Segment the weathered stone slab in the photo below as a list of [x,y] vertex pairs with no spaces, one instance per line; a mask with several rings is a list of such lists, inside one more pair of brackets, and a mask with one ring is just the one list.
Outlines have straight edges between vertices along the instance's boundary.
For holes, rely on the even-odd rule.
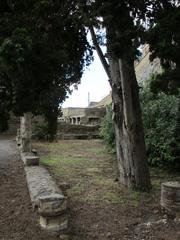
[[59,189],[47,170],[41,166],[26,166],[25,169],[27,179],[27,183],[29,191],[32,204],[34,208],[39,207],[39,199],[45,197],[51,199],[51,196],[53,196],[56,194],[58,194],[63,195],[60,189]]
[[52,194],[48,196],[43,196],[39,197],[39,207],[38,212],[43,216],[55,216],[63,214],[67,209],[67,201],[66,197],[60,194]]
[[40,218],[39,222],[41,227],[46,230],[53,232],[62,232],[64,233],[68,231],[68,215],[66,214],[62,214],[64,215],[60,215],[52,217],[48,217],[40,216]]
[[44,167],[40,166],[26,166],[25,168],[27,183],[31,200],[34,210],[38,209],[37,210],[40,215],[39,223],[41,227],[45,230],[49,231],[53,234],[57,234],[63,235],[67,237],[68,227],[67,201],[66,197],[62,193],[52,178],[49,173]]
[[21,152],[21,157],[23,161],[26,166],[30,166],[39,165],[39,157],[33,153],[29,152],[31,153],[27,152]]

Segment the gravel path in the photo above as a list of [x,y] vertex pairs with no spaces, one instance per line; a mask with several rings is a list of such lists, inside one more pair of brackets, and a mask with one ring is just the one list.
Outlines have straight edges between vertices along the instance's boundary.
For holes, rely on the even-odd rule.
[[11,160],[17,159],[18,158],[17,149],[15,145],[15,142],[10,137],[9,140],[6,136],[6,139],[2,139],[2,136],[0,139],[0,174],[5,173],[7,169],[10,165],[11,164]]
[[15,141],[11,138],[5,137],[0,137],[0,240],[55,240],[58,238],[55,236],[50,236],[45,232],[40,229],[38,223],[38,218],[34,212],[33,212],[26,184],[26,180],[23,166],[20,160],[18,151],[16,147]]

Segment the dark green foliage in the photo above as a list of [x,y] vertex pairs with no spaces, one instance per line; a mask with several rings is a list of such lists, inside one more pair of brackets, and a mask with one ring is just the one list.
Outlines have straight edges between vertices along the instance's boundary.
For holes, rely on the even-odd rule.
[[[179,92],[180,84],[180,30],[179,26],[180,20],[180,6],[178,6],[177,1],[171,1],[162,1],[161,6],[154,13],[154,20],[152,23],[150,28],[145,36],[146,41],[150,44],[150,50],[152,53],[150,59],[152,60],[157,57],[160,59],[163,69],[163,73],[155,75],[150,83],[150,86],[143,90],[141,94],[143,110],[143,116],[145,125],[146,139],[150,162],[155,165],[162,165],[166,166],[173,165],[179,165],[180,145],[179,146],[180,138],[179,140],[180,130],[179,124],[180,106]],[[161,92],[167,93],[165,95]]]
[[180,98],[177,96],[168,95],[164,93],[153,94],[148,86],[141,89],[140,96],[142,108],[142,114],[144,123],[146,144],[147,148],[149,163],[154,166],[162,166],[166,167],[173,166],[178,166],[180,153],[179,134],[178,117],[180,113],[178,108],[180,103]]
[[[149,164],[152,166],[171,167],[175,167],[178,169],[180,166],[179,160],[180,152],[180,104],[180,100],[179,96],[168,95],[162,92],[157,94],[152,93],[150,89],[149,84],[145,85],[147,86],[141,88],[140,94],[140,98],[142,109],[142,113],[144,124],[146,145],[147,149]],[[115,141],[112,123],[112,115],[111,106],[108,106],[106,115],[102,124],[101,131],[100,133],[103,138],[107,144],[108,148],[114,149]]]
[[[120,58],[123,57],[128,61],[132,61],[140,54],[138,48],[142,42],[143,36],[146,30],[147,22],[153,21],[154,17],[154,12],[161,8],[161,1],[147,0],[135,0],[137,1],[129,0],[122,1],[116,0],[97,0],[90,3],[92,4],[88,4],[89,9],[89,13],[92,25],[99,26],[104,26],[106,28],[107,38],[107,42],[109,49],[109,54],[113,55]],[[97,17],[99,17],[100,15],[103,19],[103,21],[97,21]]]
[[157,57],[160,59],[162,67],[163,67],[164,71],[162,75],[157,75],[155,81],[152,82],[152,86],[153,90],[158,91],[158,89],[164,92],[173,94],[177,94],[180,87],[180,26],[179,28],[180,22],[180,6],[176,5],[178,1],[163,1],[160,8],[155,13],[154,20],[150,28],[147,32],[145,36],[145,40],[150,44],[150,49],[151,53],[150,59],[152,60]]
[[160,91],[161,91],[168,94],[178,95],[180,87],[180,68],[177,68],[173,69],[165,70],[163,73],[155,75],[153,81],[151,81],[150,86],[152,92],[157,93]]
[[[0,15],[0,56],[1,82],[8,81],[8,86],[10,86],[12,94],[8,96],[8,101],[11,102],[10,109],[6,109],[6,111],[12,110],[18,116],[30,111],[34,114],[44,114],[49,123],[49,131],[52,131],[51,136],[55,133],[58,108],[59,104],[63,102],[70,87],[73,83],[79,83],[85,66],[89,64],[92,59],[92,52],[86,38],[86,30],[77,15],[75,2],[65,1],[41,0],[26,0],[24,1],[7,1],[8,5],[11,10],[10,12],[3,11]],[[1,119],[7,119],[5,112]],[[7,98],[3,97],[2,101],[6,102]]]
[[43,123],[35,125],[35,127],[33,133],[33,137],[38,139],[39,140],[49,140],[49,139],[48,123],[47,122],[43,122]]
[[4,103],[2,104],[0,104],[0,117],[1,115],[0,122],[0,132],[4,132],[4,131],[8,130],[8,124],[9,114],[7,110],[6,112],[6,107],[7,109],[6,104],[4,107]]
[[56,107],[52,105],[51,105],[46,109],[45,114],[45,118],[47,122],[47,127],[48,139],[49,141],[53,141],[57,131],[57,122],[58,110],[58,106]]
[[11,107],[11,103],[10,96],[12,95],[11,88],[10,84],[8,80],[8,76],[3,74],[0,69],[0,132],[2,132],[8,130],[8,123],[9,115],[9,111]]
[[115,137],[113,128],[112,117],[112,108],[111,104],[106,107],[106,114],[102,122],[102,124],[100,130],[100,136],[103,138],[107,145],[109,149],[113,150],[114,152],[115,150]]

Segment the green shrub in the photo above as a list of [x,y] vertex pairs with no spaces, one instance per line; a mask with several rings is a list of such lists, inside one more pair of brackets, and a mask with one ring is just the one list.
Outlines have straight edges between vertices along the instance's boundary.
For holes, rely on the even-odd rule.
[[178,108],[179,102],[179,97],[171,95],[167,95],[164,93],[153,94],[150,90],[148,85],[140,90],[140,97],[142,109],[142,114],[145,132],[145,137],[148,155],[149,163],[155,166],[172,166],[178,164],[179,147],[178,136],[177,132],[179,128],[178,125],[178,116],[179,112]]
[[115,151],[115,139],[113,126],[112,121],[112,108],[111,104],[106,107],[106,114],[102,122],[100,130],[100,135],[104,140],[106,143],[109,150],[111,150]]
[[41,123],[40,123],[35,126],[33,133],[34,137],[38,139],[39,140],[48,140],[48,134],[49,136],[48,131],[48,124],[45,122]]
[[[180,102],[179,96],[167,95],[163,93],[155,94],[151,92],[148,84],[140,89],[140,99],[142,110],[142,115],[144,124],[145,134],[145,138],[148,156],[149,162],[150,165],[155,166],[172,167],[176,166],[178,169],[180,166],[179,160],[180,152]],[[100,133],[103,138],[107,144],[109,148],[115,149],[114,133],[112,123],[112,113],[111,106],[107,106],[107,113],[103,121]]]

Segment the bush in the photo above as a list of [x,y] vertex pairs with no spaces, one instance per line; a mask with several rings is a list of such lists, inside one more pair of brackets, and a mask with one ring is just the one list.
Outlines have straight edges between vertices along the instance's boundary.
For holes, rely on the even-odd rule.
[[178,126],[178,117],[179,111],[178,106],[180,102],[178,96],[168,95],[164,93],[153,94],[150,90],[148,85],[140,90],[140,98],[142,109],[142,114],[144,125],[145,133],[145,137],[148,155],[149,163],[155,166],[173,166],[178,164],[179,147],[178,136],[177,132],[179,127]]
[[[145,134],[145,138],[148,156],[149,163],[153,166],[160,166],[167,167],[174,166],[179,167],[180,165],[179,161],[180,149],[180,139],[179,135],[180,131],[180,101],[179,96],[167,95],[163,93],[155,94],[151,92],[148,84],[140,89],[140,99],[142,110],[142,115],[144,124]],[[108,146],[114,150],[115,148],[114,133],[112,125],[112,113],[111,106],[107,106],[107,113],[103,121],[100,133],[104,139]]]
[[112,121],[112,108],[111,104],[106,107],[106,114],[102,122],[100,130],[100,135],[104,140],[106,143],[109,150],[111,150],[115,151],[115,139],[113,126]]
[[34,137],[38,139],[39,140],[48,140],[48,134],[49,136],[48,131],[48,125],[45,121],[44,123],[40,123],[35,126],[33,133]]

